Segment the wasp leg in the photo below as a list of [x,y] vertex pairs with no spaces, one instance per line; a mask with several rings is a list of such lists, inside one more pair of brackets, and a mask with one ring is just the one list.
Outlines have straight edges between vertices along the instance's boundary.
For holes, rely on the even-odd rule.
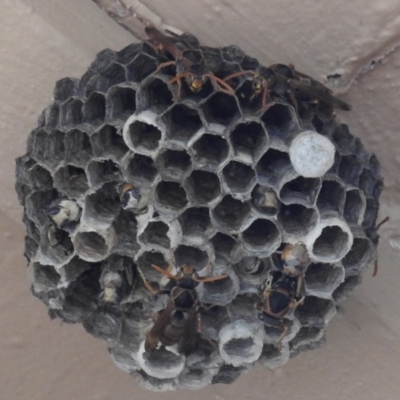
[[290,324],[288,322],[284,321],[282,325],[283,325],[283,329],[278,341],[277,346],[277,348],[280,352],[282,349],[282,342],[283,340],[286,336],[290,328]]
[[290,304],[289,307],[294,310],[299,306],[302,305],[305,299],[304,295],[300,300],[296,301],[293,300]]
[[224,279],[228,277],[228,275],[218,275],[220,276],[216,276],[201,278],[197,278],[199,279],[193,278],[194,281],[199,282],[212,282]]
[[145,277],[142,271],[138,266],[137,268],[138,272],[141,277],[146,288],[150,293],[155,294],[161,294],[161,291],[159,290],[155,290],[150,284]]
[[376,225],[376,230],[380,230],[379,229],[382,225],[388,221],[389,221],[390,218],[388,216],[384,218],[381,222]]
[[203,76],[209,77],[212,81],[213,80],[216,85],[218,85],[221,91],[230,95],[234,95],[235,92],[233,88],[223,80],[215,76],[214,74],[210,73]]
[[171,274],[170,271],[172,268],[172,264],[170,264],[167,269],[168,270],[165,270],[160,267],[156,265],[152,264],[151,266],[158,272],[167,277],[168,279],[173,280],[179,280],[181,279]]
[[176,61],[169,61],[167,62],[161,63],[158,67],[152,74],[153,75],[155,75],[162,69],[169,66],[177,64],[176,63]]
[[178,87],[178,89],[176,95],[174,95],[174,101],[178,101],[180,99],[181,95],[182,84],[181,80],[190,74],[189,72],[185,73],[182,73],[177,75],[173,78],[168,81],[168,84],[172,84],[176,82]]
[[263,86],[262,102],[261,109],[261,110],[265,111],[269,109],[271,106],[275,104],[275,102],[271,101],[268,100],[268,83],[266,82]]
[[225,81],[225,82],[234,78],[239,77],[246,74],[253,74],[255,76],[257,73],[254,71],[249,70],[245,71],[240,71],[227,76],[222,80]]
[[[296,299],[300,298],[303,285],[303,275],[299,275],[297,278],[296,288],[295,297]],[[304,298],[303,299],[304,301]]]

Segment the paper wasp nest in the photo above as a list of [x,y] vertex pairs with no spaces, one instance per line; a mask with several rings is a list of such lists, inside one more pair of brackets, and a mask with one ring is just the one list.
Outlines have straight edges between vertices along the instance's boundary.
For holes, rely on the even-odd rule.
[[[107,341],[111,356],[117,366],[135,376],[147,387],[156,390],[187,388],[197,389],[213,383],[230,383],[258,361],[270,369],[282,365],[293,355],[322,345],[327,324],[335,314],[335,305],[360,283],[362,273],[377,256],[376,248],[378,237],[375,226],[383,182],[378,161],[336,118],[299,98],[297,111],[284,94],[275,93],[275,104],[260,113],[260,99],[249,100],[251,78],[243,76],[231,81],[237,95],[229,95],[208,81],[199,94],[192,93],[183,83],[180,98],[176,101],[177,84],[168,82],[174,74],[173,66],[152,75],[160,62],[160,56],[148,44],[133,44],[117,53],[103,50],[81,79],[64,78],[56,83],[53,102],[41,115],[37,126],[29,136],[26,155],[17,159],[17,193],[24,210],[24,222],[27,228],[25,250],[32,282],[32,292],[47,305],[51,318],[59,318],[68,323],[81,323],[89,333]],[[200,303],[208,307],[199,310],[201,324],[196,349],[186,357],[170,348],[160,348],[149,354],[143,351],[143,341],[153,322],[154,314],[165,307],[168,295],[154,296],[145,288],[137,267],[154,286],[164,287],[169,281],[152,268],[151,263],[166,268],[169,262],[178,268],[188,263],[204,275],[210,262],[213,275],[228,274],[228,278],[215,282],[201,283],[197,289]],[[293,321],[280,352],[276,347],[276,335],[270,335],[258,318],[255,307],[269,271],[281,268],[280,252],[284,243],[305,243],[311,260],[305,272],[305,303],[284,318]],[[221,78],[242,70],[256,69],[259,64],[234,45],[222,49],[203,47],[204,57],[210,72]],[[135,185],[146,199],[142,212],[137,214],[121,204],[120,190],[125,182]],[[63,201],[64,206],[73,208],[69,223],[61,227],[54,224],[49,216],[50,209]],[[317,134],[322,139],[321,156],[307,162],[307,139],[314,140]],[[275,206],[263,206],[264,196],[278,197]],[[307,137],[298,150],[291,147],[300,135]],[[330,157],[333,162],[313,168],[315,164]],[[306,176],[310,164],[316,176]]]

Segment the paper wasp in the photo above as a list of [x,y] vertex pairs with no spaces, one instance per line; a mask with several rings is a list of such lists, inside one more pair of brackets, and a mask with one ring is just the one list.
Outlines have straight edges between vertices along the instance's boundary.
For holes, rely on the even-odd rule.
[[266,327],[272,327],[281,331],[277,346],[281,350],[283,340],[291,326],[290,322],[285,321],[284,317],[288,314],[290,310],[293,310],[303,303],[305,297],[302,296],[304,275],[305,269],[310,260],[307,250],[304,244],[300,242],[294,245],[287,243],[284,247],[281,255],[281,259],[283,264],[283,270],[270,272],[262,296],[262,302],[256,303],[256,308],[260,311],[258,317]]
[[181,94],[182,86],[182,80],[184,80],[191,91],[197,93],[202,89],[205,83],[209,80],[223,92],[233,95],[234,91],[231,86],[221,79],[216,76],[210,71],[205,62],[202,50],[190,43],[188,35],[184,36],[177,35],[167,30],[168,35],[161,32],[152,25],[147,23],[144,31],[149,38],[147,42],[158,52],[172,57],[172,60],[161,63],[153,74],[157,74],[161,69],[174,65],[176,68],[176,76],[169,80],[168,84],[177,83],[178,89],[175,98],[179,99]]
[[155,290],[145,278],[142,271],[138,268],[138,270],[148,291],[154,294],[168,294],[170,298],[165,309],[161,310],[156,317],[153,326],[147,334],[145,340],[145,350],[148,352],[155,350],[159,343],[165,346],[170,346],[178,343],[180,353],[187,355],[194,349],[197,340],[198,324],[198,318],[197,318],[199,302],[195,288],[202,282],[214,282],[226,278],[228,275],[211,276],[199,277],[194,268],[189,265],[184,265],[176,275],[171,274],[172,264],[165,270],[158,266],[153,264],[152,267],[158,272],[165,276],[173,282],[173,287],[170,289],[165,289]]

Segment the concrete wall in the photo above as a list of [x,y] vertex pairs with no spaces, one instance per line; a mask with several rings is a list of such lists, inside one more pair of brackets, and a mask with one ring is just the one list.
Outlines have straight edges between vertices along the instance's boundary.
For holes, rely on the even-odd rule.
[[[190,30],[206,44],[215,45],[239,44],[247,53],[260,58],[264,63],[294,62],[299,70],[321,79],[331,74],[341,74],[340,83],[347,92],[343,98],[354,106],[353,112],[339,116],[382,162],[386,185],[381,216],[390,215],[391,221],[382,228],[379,275],[373,279],[368,274],[363,285],[343,306],[328,328],[328,343],[322,349],[298,356],[281,369],[271,372],[259,367],[230,386],[219,385],[192,393],[168,393],[161,396],[164,400],[184,398],[226,400],[255,400],[268,398],[301,400],[346,399],[396,399],[400,397],[399,365],[400,313],[398,297],[400,235],[399,226],[400,183],[398,150],[400,146],[397,117],[400,108],[399,83],[400,4],[395,0],[373,2],[362,0],[346,1],[243,0],[147,1],[120,0],[128,7],[146,6],[166,23],[183,31]],[[2,190],[0,213],[0,310],[1,314],[0,335],[0,397],[8,400],[87,399],[99,400],[158,399],[161,395],[145,391],[126,374],[116,368],[107,353],[105,343],[90,337],[81,326],[63,325],[49,320],[44,306],[30,294],[23,253],[24,228],[20,222],[21,210],[14,193],[14,158],[24,153],[26,138],[41,111],[51,100],[54,82],[65,76],[81,76],[98,51],[106,47],[118,50],[134,39],[89,0],[3,0],[0,15],[0,86],[2,97],[0,105],[0,182]]]

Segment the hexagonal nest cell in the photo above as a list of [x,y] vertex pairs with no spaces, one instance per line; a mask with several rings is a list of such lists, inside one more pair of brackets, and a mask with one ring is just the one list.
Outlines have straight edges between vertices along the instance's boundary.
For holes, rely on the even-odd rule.
[[[217,48],[201,46],[195,37],[187,33],[180,38],[169,39],[177,49],[186,48],[183,58],[164,68],[162,64],[174,60],[175,55],[147,43],[131,45],[117,53],[107,49],[99,54],[81,80],[66,78],[56,83],[53,103],[45,110],[28,139],[27,154],[17,159],[16,188],[27,228],[25,251],[33,293],[48,307],[50,316],[71,323],[81,323],[91,335],[106,340],[115,365],[135,376],[145,387],[156,390],[197,389],[212,384],[233,382],[243,371],[247,371],[258,361],[268,369],[280,366],[299,353],[323,345],[327,324],[334,314],[336,305],[361,282],[361,274],[377,257],[378,234],[375,226],[383,183],[378,162],[334,115],[331,100],[312,93],[316,83],[293,68],[278,63],[266,69],[236,46]],[[324,136],[335,150],[335,159],[329,170],[316,176],[302,176],[292,161],[291,142],[306,130],[309,135]],[[278,317],[273,313],[279,288],[286,290],[286,300],[298,306]],[[193,72],[204,76],[199,82],[189,74],[177,75],[189,63]],[[277,343],[285,326],[288,333]]]

